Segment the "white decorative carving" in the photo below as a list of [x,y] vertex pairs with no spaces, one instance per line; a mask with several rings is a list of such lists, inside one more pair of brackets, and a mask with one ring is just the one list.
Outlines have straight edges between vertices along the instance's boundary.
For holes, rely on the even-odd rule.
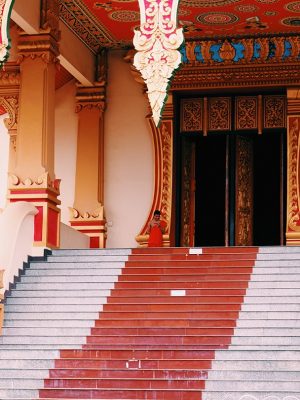
[[140,71],[149,91],[147,91],[155,124],[159,125],[163,107],[167,97],[167,92],[172,76],[179,67],[182,59],[181,54],[178,50],[184,39],[182,28],[176,30],[177,22],[177,11],[179,0],[139,0],[141,19],[140,30],[135,30],[133,43],[137,52],[134,57],[134,66]]
[[0,66],[6,61],[9,55],[8,51],[10,46],[9,29],[10,16],[12,7],[14,2],[14,0],[0,0],[0,19],[1,31],[0,52]]

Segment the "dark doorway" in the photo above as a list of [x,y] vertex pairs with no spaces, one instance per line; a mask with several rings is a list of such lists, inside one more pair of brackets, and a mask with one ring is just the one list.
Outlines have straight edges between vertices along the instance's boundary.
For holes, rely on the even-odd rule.
[[[226,133],[210,134],[206,136],[195,136],[191,139],[194,141],[195,189],[194,210],[190,210],[194,217],[194,242],[194,246],[256,245],[278,245],[283,244],[284,219],[285,207],[284,201],[285,185],[284,179],[285,173],[285,148],[284,133],[276,132],[267,132],[260,135],[254,133],[248,134]],[[248,173],[251,183],[247,184],[242,194],[252,200],[247,203],[251,208],[246,224],[251,232],[251,239],[246,244],[242,244],[237,241],[237,232],[243,231],[245,224],[245,218],[237,215],[238,204],[241,192],[241,181],[238,169],[243,169],[239,152],[241,139],[248,143],[246,149],[251,152],[248,158]],[[190,141],[191,137],[185,139]],[[240,205],[240,210],[244,207]]]

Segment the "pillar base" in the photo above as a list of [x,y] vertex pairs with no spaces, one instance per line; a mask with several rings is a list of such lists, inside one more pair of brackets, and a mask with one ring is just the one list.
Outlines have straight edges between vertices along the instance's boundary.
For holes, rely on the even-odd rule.
[[300,246],[300,232],[287,232],[286,235],[286,246]]
[[[149,235],[145,234],[146,235],[139,235],[135,237],[136,242],[137,240],[138,246],[139,247],[148,247],[148,245]],[[163,247],[170,247],[170,236],[168,235],[163,235]]]
[[71,215],[70,222],[71,227],[84,234],[88,235],[90,239],[90,248],[105,248],[106,246],[107,231],[106,224],[106,220],[104,216],[104,207],[102,206],[92,214],[85,212],[82,216],[79,211],[73,208],[70,208]]
[[36,179],[27,178],[23,182],[16,175],[10,175],[9,195],[8,198],[11,203],[19,201],[24,201],[32,203],[37,208],[38,212],[35,217],[34,222],[34,246],[53,248],[59,248],[60,242],[60,210],[57,206],[61,204],[58,198],[60,192],[59,188],[60,184],[60,180],[58,179],[51,181],[48,172]]

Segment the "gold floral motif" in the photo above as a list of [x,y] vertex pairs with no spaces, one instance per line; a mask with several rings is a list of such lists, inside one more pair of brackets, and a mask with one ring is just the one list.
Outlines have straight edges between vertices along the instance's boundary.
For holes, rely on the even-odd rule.
[[288,226],[289,230],[300,232],[300,209],[299,184],[300,186],[299,177],[299,162],[300,156],[299,152],[300,124],[300,117],[296,116],[288,116],[289,122],[288,141],[289,145],[288,158],[288,197],[289,201],[288,206]]
[[203,109],[203,99],[196,98],[194,99],[181,99],[181,132],[189,132],[202,131]]
[[134,46],[137,51],[134,57],[134,66],[140,71],[148,89],[148,95],[154,121],[157,127],[161,119],[161,115],[167,96],[167,91],[174,73],[179,67],[181,63],[181,53],[177,50],[184,40],[182,28],[176,30],[176,17],[178,4],[179,0],[168,1],[166,0],[139,0],[141,15],[141,23],[140,30],[135,30],[133,42]]

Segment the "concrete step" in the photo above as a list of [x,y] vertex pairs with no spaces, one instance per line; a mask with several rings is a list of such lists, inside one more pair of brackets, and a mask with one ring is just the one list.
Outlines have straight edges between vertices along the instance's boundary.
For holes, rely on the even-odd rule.
[[40,262],[36,261],[30,263],[30,267],[26,268],[26,273],[30,271],[36,271],[34,272],[43,271],[55,271],[66,270],[67,273],[71,272],[70,270],[74,271],[74,273],[82,274],[87,268],[87,270],[91,269],[95,274],[100,270],[108,270],[112,268],[115,269],[120,269],[124,268],[125,264],[126,263],[118,261],[104,262],[90,262],[80,263],[75,261],[73,262],[65,262],[61,261],[51,262],[52,261],[44,262]]
[[5,318],[4,323],[4,327],[9,328],[15,327],[20,328],[24,327],[29,328],[37,327],[42,328],[88,328],[94,326],[96,320],[87,318],[83,319],[74,319],[70,320],[62,319],[45,320],[35,319],[28,319],[24,320],[10,319]]
[[88,290],[94,290],[111,289],[113,288],[113,284],[117,281],[118,277],[114,276],[103,276],[101,282],[96,283],[90,282],[92,283],[71,283],[73,282],[67,283],[54,283],[56,282],[50,283],[26,283],[20,282],[18,285],[18,290],[32,290],[36,291],[41,290],[41,291],[48,290],[70,290],[74,291],[75,290],[79,291]]
[[22,276],[22,284],[29,283],[62,283],[66,284],[73,283],[99,283],[103,282],[103,277],[108,276],[117,276],[121,273],[121,269],[110,269],[108,270],[98,270],[99,274],[94,276],[92,275],[69,275],[66,271],[64,275],[55,275],[51,274],[50,276],[34,276],[26,274],[25,276]]
[[23,327],[4,327],[2,331],[2,335],[4,339],[9,336],[13,337],[32,336],[32,337],[37,336],[41,337],[56,336],[87,336],[91,333],[89,327],[85,328],[78,328],[72,327],[74,328],[54,327],[49,326],[44,328],[42,327],[31,327],[33,326],[27,328]]
[[128,249],[124,248],[108,248],[104,249],[53,249],[51,252],[53,256],[65,256],[72,255],[70,256],[79,255],[129,255],[133,252],[132,251],[129,247]]
[[111,291],[106,289],[99,291],[99,296],[91,297],[64,297],[60,296],[56,297],[11,297],[7,298],[6,303],[8,305],[28,305],[39,304],[37,305],[45,304],[52,305],[57,304],[61,305],[70,304],[79,304],[83,305],[83,304],[87,305],[92,304],[102,304],[106,303],[108,297]]
[[214,391],[206,389],[202,394],[202,400],[299,400],[299,394],[298,390],[294,391],[293,390],[275,391],[263,391],[255,390],[250,392],[240,391],[233,391],[233,389],[225,392],[221,390],[216,390]]
[[96,320],[99,316],[99,312],[80,312],[76,311],[70,312],[71,311],[65,312],[49,312],[45,313],[35,312],[30,313],[26,312],[19,312],[5,313],[5,320],[20,320],[24,321],[37,320],[37,321],[50,319],[51,320],[55,319],[58,320],[65,320],[88,319],[92,319]]
[[64,289],[56,290],[50,289],[52,290],[24,290],[24,288],[20,289],[19,283],[16,288],[11,291],[11,296],[8,298],[30,298],[34,297],[41,298],[47,297],[66,298],[73,298],[77,297],[81,298],[88,298],[88,297],[92,298],[101,295],[105,290],[109,290],[113,288],[113,285],[110,283],[102,283],[100,288],[96,290],[86,290],[79,292],[76,290],[68,290]]
[[15,313],[13,312],[20,313],[46,313],[49,317],[48,313],[52,313],[54,312],[61,313],[72,312],[74,313],[79,312],[83,312],[94,313],[102,311],[104,305],[101,305],[101,298],[98,304],[63,304],[65,305],[55,304],[50,305],[44,304],[36,304],[18,305],[10,304],[6,305],[5,310],[6,308],[6,313]]
[[31,389],[35,389],[37,390],[43,387],[44,383],[43,379],[29,378],[22,377],[20,378],[14,377],[13,379],[11,378],[4,378],[0,377],[0,391],[3,390],[12,389],[16,390]]
[[51,255],[47,257],[48,261],[53,263],[70,262],[77,263],[96,262],[100,263],[105,262],[124,262],[128,261],[128,256],[126,255],[112,255],[108,254],[104,255],[99,254],[99,255],[88,254],[80,255],[82,254],[75,255],[71,254],[73,255]]

